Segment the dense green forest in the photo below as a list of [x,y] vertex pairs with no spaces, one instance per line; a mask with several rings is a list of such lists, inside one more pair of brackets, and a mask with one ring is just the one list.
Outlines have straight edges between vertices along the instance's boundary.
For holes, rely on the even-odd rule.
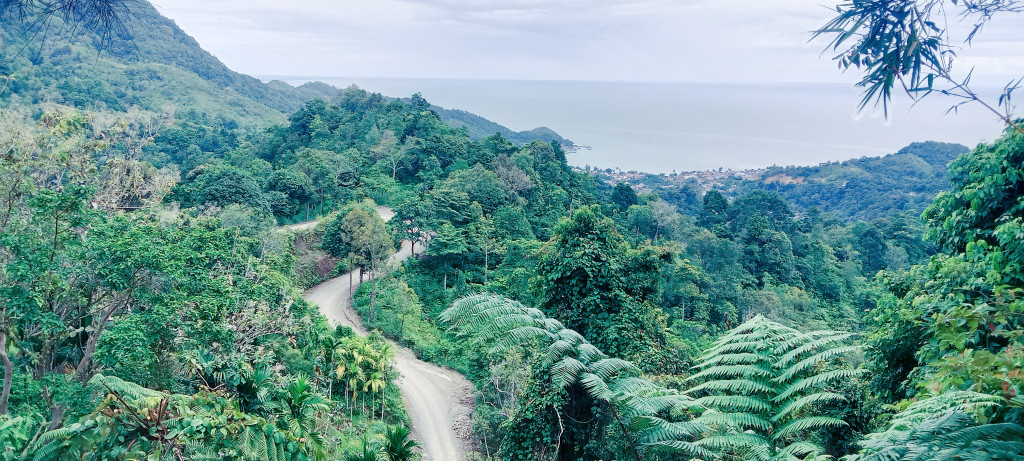
[[[100,35],[82,32],[79,39],[18,42],[10,31],[28,26],[5,19],[2,74],[15,76],[0,98],[0,357],[4,372],[0,409],[0,459],[298,459],[416,459],[390,338],[421,358],[459,371],[476,386],[472,425],[477,460],[813,460],[829,457],[853,460],[1021,459],[1024,453],[1024,401],[1021,397],[1024,269],[1024,135],[1015,132],[965,153],[951,145],[918,144],[892,156],[800,169],[772,168],[772,176],[810,177],[802,184],[642,192],[569,168],[560,139],[512,140],[500,131],[483,137],[444,121],[421,95],[396,100],[362,90],[268,85],[231,72],[206,53],[162,56],[147,27],[134,36],[133,47],[94,55]],[[373,275],[353,296],[370,336],[331,325],[301,291],[352,269]],[[425,251],[394,268],[387,261],[404,239]],[[195,42],[145,4],[142,19]],[[291,231],[281,225],[314,220],[312,227]],[[387,222],[375,212],[379,205],[395,210]],[[168,100],[181,106],[171,115],[162,107]],[[130,77],[149,68],[154,78]]]

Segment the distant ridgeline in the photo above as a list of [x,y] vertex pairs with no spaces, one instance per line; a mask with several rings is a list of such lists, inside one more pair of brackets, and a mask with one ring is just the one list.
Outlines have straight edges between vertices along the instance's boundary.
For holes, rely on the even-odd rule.
[[526,131],[517,132],[479,116],[462,110],[454,109],[446,109],[435,105],[430,108],[438,114],[439,118],[451,127],[466,127],[469,137],[474,140],[480,140],[486,137],[499,133],[505,138],[521,146],[534,140],[541,140],[547,142],[554,142],[566,147],[572,147],[576,145],[570,140],[566,139],[547,127],[541,127]]
[[957,144],[928,141],[910,144],[896,153],[880,157],[867,157],[839,162],[829,162],[814,166],[772,166],[764,169],[687,172],[669,175],[660,175],[637,173],[618,173],[605,170],[592,171],[593,175],[611,182],[625,182],[640,190],[657,192],[664,199],[674,203],[683,211],[694,213],[700,211],[700,198],[706,190],[717,189],[731,197],[742,196],[756,189],[777,192],[796,208],[805,210],[813,206],[832,213],[845,220],[869,220],[905,211],[919,212],[930,203],[938,192],[947,188],[946,165],[958,156],[969,151],[967,147]]
[[[295,87],[280,81],[263,82],[250,76],[233,71],[208,52],[171,20],[161,15],[149,2],[132,3],[136,13],[126,32],[107,36],[81,25],[68,26],[53,17],[49,25],[25,24],[16,18],[0,15],[0,76],[11,78],[0,78],[0,107],[52,102],[87,110],[124,112],[131,107],[157,112],[174,110],[180,120],[204,119],[231,128],[263,127],[287,122],[286,115],[299,110],[308,101],[319,98],[332,103],[341,100],[342,90],[318,81]],[[571,142],[546,128],[517,132],[473,114],[433,106],[441,119],[454,127],[465,126],[474,140],[498,133],[520,145],[536,139],[571,146]]]

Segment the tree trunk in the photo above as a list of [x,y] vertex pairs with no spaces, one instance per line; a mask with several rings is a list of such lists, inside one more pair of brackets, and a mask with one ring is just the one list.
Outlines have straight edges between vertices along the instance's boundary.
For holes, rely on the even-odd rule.
[[104,311],[93,323],[93,330],[89,335],[83,355],[76,368],[76,379],[81,383],[87,382],[91,376],[90,370],[91,368],[91,358],[95,351],[100,336],[106,324],[117,308],[116,303]]
[[371,272],[371,288],[369,308],[369,317],[372,322],[375,316],[374,306],[376,294],[377,284],[377,279]]
[[445,272],[443,280],[443,287],[445,291],[447,288],[447,272]]
[[48,426],[48,430],[51,431],[56,429],[60,427],[63,421],[64,415],[64,406],[59,404],[54,404],[51,410],[51,420]]
[[13,375],[13,363],[9,358],[6,349],[6,341],[7,333],[4,331],[0,331],[0,360],[3,363],[4,371],[2,394],[0,394],[0,416],[8,414],[8,405],[10,393],[12,385]]
[[488,282],[488,261],[489,253],[490,252],[486,251],[484,253],[485,257],[484,274],[484,284],[485,286]]

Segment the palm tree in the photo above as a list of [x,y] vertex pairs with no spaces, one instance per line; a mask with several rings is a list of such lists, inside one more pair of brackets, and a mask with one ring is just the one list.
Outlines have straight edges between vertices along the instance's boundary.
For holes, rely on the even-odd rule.
[[[345,384],[345,395],[350,407],[350,420],[354,415],[354,407],[358,397],[359,387],[365,379],[365,372],[362,365],[367,361],[367,357],[362,352],[366,350],[364,346],[349,348],[339,348],[337,354],[338,358],[336,363],[334,372],[336,378]],[[351,392],[351,399],[348,398]]]
[[386,430],[383,451],[389,461],[411,461],[414,457],[413,449],[419,446],[419,443],[414,440],[409,440],[411,430],[404,426],[389,426]]
[[322,434],[316,427],[318,415],[330,409],[327,400],[312,390],[307,377],[300,374],[286,389],[279,405],[282,411],[281,419],[286,429],[301,437],[310,438],[318,447],[323,445]]
[[368,442],[365,436],[362,440],[362,448],[361,453],[351,453],[346,455],[345,461],[377,461],[380,459],[378,451],[373,448]]
[[381,382],[379,386],[379,390],[381,397],[381,419],[384,419],[385,401],[385,392],[387,381],[387,371],[393,355],[393,350],[390,343],[385,342],[380,345],[378,352],[378,356],[375,362],[376,366],[376,371],[380,376]]
[[245,412],[266,416],[270,409],[267,404],[270,402],[270,395],[274,385],[273,378],[273,371],[268,367],[262,366],[258,368],[244,368],[240,374],[238,382],[234,388],[239,398],[240,408]]
[[382,411],[381,418],[383,418],[383,390],[386,384],[384,374],[379,371],[375,370],[370,373],[368,378],[365,382],[363,388],[364,392],[370,391],[375,393],[371,395],[371,418],[373,414],[373,396],[378,392],[380,392],[382,396]]

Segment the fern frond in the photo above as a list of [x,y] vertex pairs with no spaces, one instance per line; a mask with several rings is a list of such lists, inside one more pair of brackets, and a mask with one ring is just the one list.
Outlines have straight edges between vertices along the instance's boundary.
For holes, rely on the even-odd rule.
[[789,337],[784,341],[777,345],[777,349],[785,352],[777,361],[780,367],[786,367],[797,358],[801,355],[824,347],[831,344],[844,341],[853,336],[853,333],[838,331],[819,330],[806,333],[797,333]]
[[558,339],[547,346],[547,351],[541,363],[544,366],[549,366],[556,363],[564,357],[570,355],[575,351],[575,346],[571,343],[563,339]]
[[678,440],[668,440],[664,441],[656,442],[646,444],[647,447],[656,448],[665,448],[675,452],[680,453],[692,459],[712,459],[715,457],[713,452],[695,443]]
[[89,380],[88,385],[101,389],[105,392],[112,392],[116,393],[122,398],[126,400],[138,400],[156,398],[164,398],[166,395],[158,391],[146,388],[135,383],[129,382],[113,376],[106,376],[98,373]]
[[632,419],[629,425],[630,429],[636,433],[644,444],[653,444],[663,442],[682,441],[693,437],[709,429],[707,427],[695,422],[673,422],[652,416],[641,416]]
[[773,435],[773,440],[778,440],[786,437],[795,432],[799,432],[811,429],[815,429],[827,427],[840,427],[848,424],[844,421],[836,418],[821,416],[811,416],[807,417],[801,418],[792,421],[785,425]]
[[852,346],[842,346],[824,350],[802,360],[798,362],[786,369],[775,379],[779,382],[787,382],[800,373],[809,369],[814,366],[831,358],[837,356],[860,350],[863,348],[857,344]]
[[863,369],[839,369],[824,372],[799,380],[785,389],[782,393],[775,397],[774,401],[779,402],[787,399],[795,394],[806,390],[812,387],[820,386],[826,384],[831,383],[837,380],[853,378],[867,371]]
[[582,373],[579,381],[590,396],[595,399],[605,401],[610,401],[615,395],[611,390],[606,382],[597,375],[590,373]]
[[709,381],[689,389],[688,393],[695,393],[706,390],[715,391],[727,391],[733,393],[747,394],[768,393],[773,393],[777,390],[773,387],[763,383],[747,379],[733,379],[731,380],[717,380]]
[[734,365],[737,364],[752,364],[760,362],[764,362],[769,359],[765,356],[760,354],[749,352],[731,352],[729,353],[717,354],[698,364],[693,367],[695,369],[703,369],[713,365],[726,364]]
[[799,398],[789,403],[784,407],[775,415],[771,418],[774,423],[786,417],[791,413],[796,412],[811,404],[824,403],[838,403],[846,400],[845,396],[837,393],[825,392],[819,392]]
[[802,441],[798,441],[785,446],[777,452],[779,459],[789,459],[793,458],[802,459],[813,459],[819,454],[824,453],[824,449],[820,446],[810,442]]
[[702,397],[695,400],[697,404],[712,408],[729,409],[734,410],[763,413],[769,412],[772,408],[770,404],[759,398],[739,395],[712,395],[710,396]]
[[697,381],[706,378],[728,378],[735,377],[747,379],[754,378],[769,378],[773,376],[772,371],[755,365],[717,365],[694,374],[688,377],[686,381]]
[[605,358],[590,364],[591,371],[602,379],[607,381],[617,376],[633,376],[641,374],[641,370],[635,365],[632,362],[617,358]]
[[660,386],[646,379],[629,376],[609,381],[609,387],[611,391],[621,396],[640,396],[654,392],[665,392],[666,390]]
[[579,380],[581,374],[587,370],[587,366],[572,357],[565,357],[558,362],[551,368],[552,378],[557,389],[564,389],[571,385]]
[[740,430],[745,430],[751,428],[762,430],[770,430],[772,426],[771,422],[755,414],[744,412],[717,412],[709,411],[694,420],[694,422],[707,426],[720,427],[724,426],[737,428]]
[[694,443],[702,447],[707,447],[714,450],[729,449],[760,446],[770,446],[769,440],[757,434],[745,432],[743,433],[734,433],[723,435],[717,435],[703,438]]
[[502,353],[510,349],[519,345],[524,344],[533,339],[539,338],[550,339],[554,339],[554,335],[550,332],[544,329],[532,326],[522,326],[506,332],[504,338],[492,347],[492,351],[498,353]]

